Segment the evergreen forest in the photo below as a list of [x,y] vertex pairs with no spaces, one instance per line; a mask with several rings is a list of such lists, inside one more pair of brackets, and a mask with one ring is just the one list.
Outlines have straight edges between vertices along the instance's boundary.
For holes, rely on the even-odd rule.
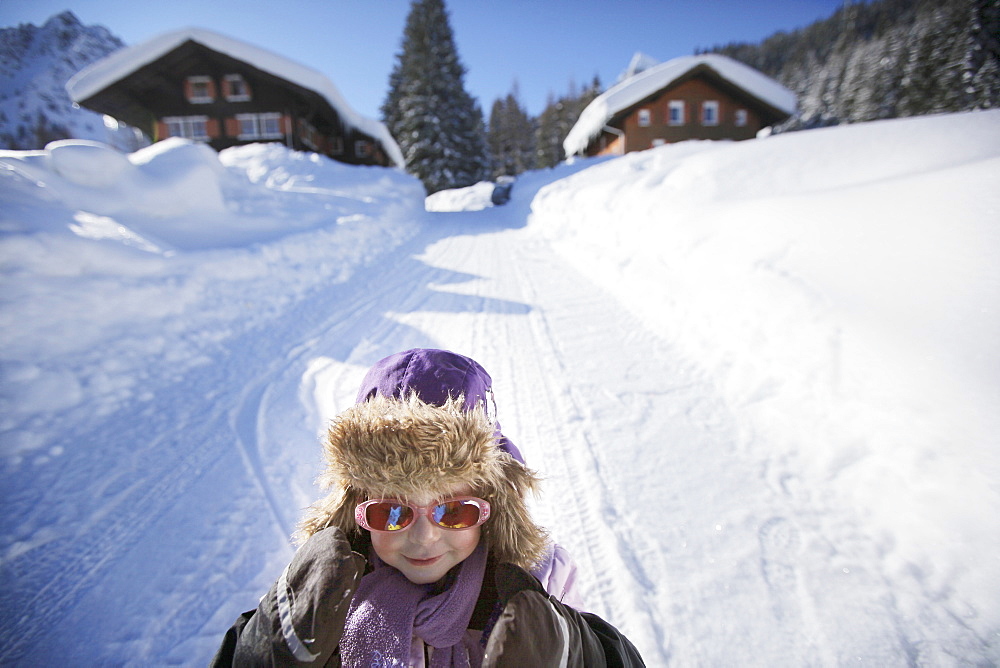
[[847,4],[829,18],[792,33],[778,33],[758,44],[736,43],[709,49],[748,64],[777,80],[797,94],[800,112],[779,131],[919,115],[1000,107],[1000,3],[995,0],[880,0]]

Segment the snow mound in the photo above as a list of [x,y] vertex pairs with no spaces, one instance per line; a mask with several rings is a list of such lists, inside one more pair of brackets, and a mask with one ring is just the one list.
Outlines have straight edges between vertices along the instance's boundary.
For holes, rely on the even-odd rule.
[[[296,153],[276,144],[243,146],[218,154],[204,145],[173,138],[127,156],[95,142],[76,140],[57,141],[42,151],[0,153],[0,273],[5,301],[0,320],[5,342],[0,364],[5,386],[0,401],[8,426],[57,404],[67,408],[76,404],[84,386],[95,405],[111,405],[132,395],[131,383],[118,387],[97,379],[108,377],[142,377],[156,371],[132,367],[148,354],[172,365],[171,375],[204,363],[203,349],[217,350],[222,342],[278,314],[316,288],[346,280],[352,273],[415,234],[423,222],[423,187],[417,180],[391,168],[345,166],[315,154]],[[17,459],[39,441],[25,432],[0,446],[0,457]],[[170,335],[190,328],[203,330],[196,341]],[[62,335],[66,322],[74,322],[72,336]],[[50,389],[63,388],[57,401]]]
[[[173,137],[126,156],[105,144],[82,140],[64,140],[51,143],[41,152],[0,152],[0,162],[20,178],[41,188],[44,193],[84,216],[114,219],[114,226],[129,231],[128,236],[145,238],[160,251],[242,246],[257,241],[267,241],[356,214],[357,204],[394,201],[417,196],[411,178],[393,169],[344,166],[316,154],[296,153],[276,144],[257,144],[229,149],[219,154],[204,144]],[[296,212],[289,218],[289,205]]]
[[97,142],[64,140],[51,143],[46,146],[52,171],[74,184],[92,188],[108,188],[118,182],[132,165],[125,155],[105,144]]
[[997,508],[1000,352],[1000,270],[995,259],[1000,249],[1000,110],[864,124],[737,143],[691,142],[635,153],[596,166],[544,188],[534,200],[530,225],[681,350],[721,386],[729,403],[751,418],[753,438],[774,449],[772,461],[796,462],[795,490],[831,490],[864,510],[894,577],[920,579],[899,588],[910,592],[931,581],[956,595],[950,605],[978,610],[977,632],[986,637],[998,622],[996,566],[980,568],[982,555],[997,553],[1000,520],[995,512],[983,512],[970,522],[969,508]]
[[478,211],[493,206],[491,198],[496,184],[484,181],[469,187],[444,190],[432,194],[427,197],[425,205],[428,211],[441,212]]

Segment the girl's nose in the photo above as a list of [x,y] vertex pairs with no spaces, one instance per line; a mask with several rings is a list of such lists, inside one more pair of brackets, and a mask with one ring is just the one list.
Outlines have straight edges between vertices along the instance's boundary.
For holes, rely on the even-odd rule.
[[425,515],[420,515],[416,520],[411,528],[407,532],[408,537],[412,543],[423,545],[431,544],[437,540],[439,530]]

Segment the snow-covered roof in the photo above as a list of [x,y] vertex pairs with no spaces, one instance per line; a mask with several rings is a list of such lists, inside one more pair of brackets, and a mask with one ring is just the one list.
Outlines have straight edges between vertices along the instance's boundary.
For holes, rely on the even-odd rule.
[[267,50],[227,36],[200,28],[186,28],[156,36],[144,42],[117,51],[77,73],[66,83],[66,90],[75,102],[85,100],[144,66],[156,60],[190,40],[217,52],[222,53],[322,95],[341,116],[345,123],[379,140],[391,160],[401,168],[405,163],[400,149],[385,126],[379,121],[360,115],[346,101],[334,85],[327,77],[315,70]]
[[703,55],[679,57],[645,70],[615,85],[599,96],[586,107],[566,138],[563,145],[567,155],[573,155],[584,151],[589,143],[616,114],[630,107],[669,85],[695,68],[703,65],[710,68],[723,79],[739,87],[765,103],[792,115],[797,108],[797,101],[794,93],[761,72],[728,57],[716,54]]

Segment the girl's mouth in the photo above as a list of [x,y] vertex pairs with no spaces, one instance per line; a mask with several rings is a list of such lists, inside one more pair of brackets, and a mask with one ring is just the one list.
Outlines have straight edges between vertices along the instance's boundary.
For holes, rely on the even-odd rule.
[[442,558],[441,556],[438,556],[425,559],[416,559],[408,557],[405,557],[406,559],[411,565],[420,567],[421,566],[429,566],[435,563]]

